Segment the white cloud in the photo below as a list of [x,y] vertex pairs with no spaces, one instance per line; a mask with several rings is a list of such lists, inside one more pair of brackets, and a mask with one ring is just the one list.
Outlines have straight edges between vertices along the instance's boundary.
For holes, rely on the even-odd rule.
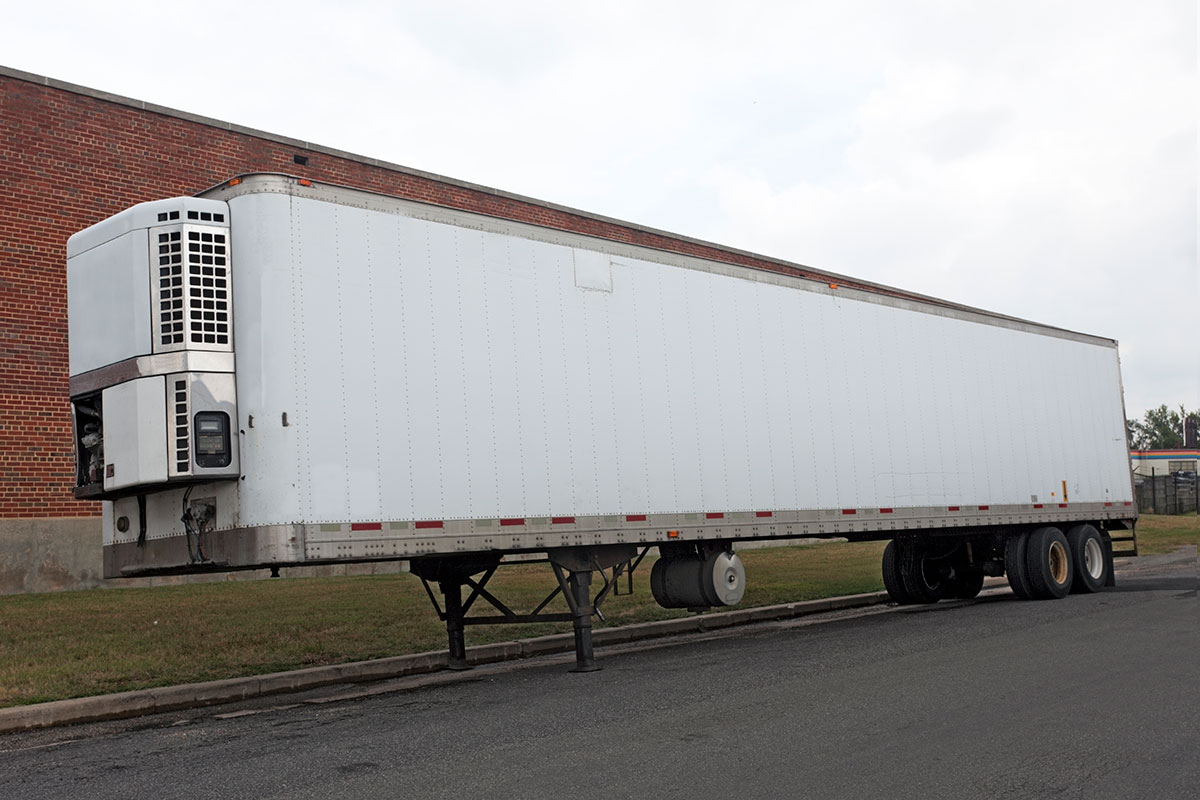
[[1007,65],[1029,59],[1029,41],[1019,38],[991,46],[988,60],[947,61],[941,51],[900,48],[882,70],[882,82],[857,105],[855,132],[844,141],[848,172],[834,180],[800,180],[778,186],[741,168],[719,164],[706,172],[706,182],[721,198],[723,214],[717,238],[837,271],[1122,341],[1127,397],[1131,414],[1164,401],[1197,405],[1196,262],[1195,76],[1176,50],[1159,49],[1178,20],[1163,18],[1128,21],[1098,37],[1096,30],[1074,31],[1074,19],[1060,19],[1052,52],[1039,53],[1038,69],[1010,71]]

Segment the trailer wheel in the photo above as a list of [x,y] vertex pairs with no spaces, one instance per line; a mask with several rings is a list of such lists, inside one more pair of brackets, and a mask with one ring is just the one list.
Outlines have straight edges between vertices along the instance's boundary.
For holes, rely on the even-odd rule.
[[1033,599],[1033,594],[1028,575],[1026,564],[1026,556],[1028,533],[1021,533],[1010,537],[1006,540],[1004,561],[1006,575],[1010,586],[1015,596],[1024,600]]
[[985,576],[982,570],[967,568],[956,572],[950,592],[950,596],[957,599],[973,599],[979,594],[983,586]]
[[894,602],[900,605],[912,604],[914,600],[905,588],[900,573],[899,549],[895,540],[890,540],[884,550],[882,560],[882,572],[884,585],[888,594]]
[[906,541],[899,546],[899,557],[900,575],[904,588],[915,603],[932,604],[946,597],[949,591],[949,575],[945,563],[931,558],[928,549],[918,542]]
[[1042,527],[1029,534],[1026,553],[1026,563],[1028,576],[1033,595],[1037,599],[1059,599],[1066,596],[1071,589],[1074,572],[1070,548],[1066,538],[1059,529],[1052,527]]
[[1098,591],[1105,585],[1108,577],[1108,567],[1100,534],[1094,526],[1085,524],[1073,527],[1066,534],[1074,569],[1074,580],[1070,591],[1078,593],[1090,593]]

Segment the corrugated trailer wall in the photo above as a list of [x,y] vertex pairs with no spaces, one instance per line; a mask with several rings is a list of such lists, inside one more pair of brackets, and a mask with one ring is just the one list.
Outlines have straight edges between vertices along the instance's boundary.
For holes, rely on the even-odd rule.
[[240,525],[477,519],[493,521],[586,515],[691,514],[818,509],[945,509],[956,506],[1126,502],[1130,497],[1117,352],[1112,341],[808,281],[352,192],[315,189],[288,194],[252,180],[231,193],[239,415],[276,421],[244,430]]

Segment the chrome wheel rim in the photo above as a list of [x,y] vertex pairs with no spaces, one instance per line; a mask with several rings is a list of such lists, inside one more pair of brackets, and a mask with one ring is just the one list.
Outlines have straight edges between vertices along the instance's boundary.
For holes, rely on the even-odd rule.
[[1102,576],[1104,568],[1104,564],[1103,553],[1098,539],[1093,537],[1087,539],[1084,548],[1084,565],[1087,572],[1090,577],[1095,580],[1099,580]]

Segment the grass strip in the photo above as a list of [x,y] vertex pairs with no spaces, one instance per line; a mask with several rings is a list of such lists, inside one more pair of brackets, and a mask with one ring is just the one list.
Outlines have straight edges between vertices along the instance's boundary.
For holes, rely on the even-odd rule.
[[1141,515],[1136,526],[1139,555],[1156,555],[1169,553],[1181,547],[1192,545],[1200,545],[1200,520],[1194,512],[1186,515],[1169,516],[1165,515]]
[[[0,597],[0,707],[257,674],[443,649],[446,636],[417,578],[407,574],[339,578],[307,578],[199,584],[141,589],[107,589]],[[882,590],[879,562],[884,542],[819,544],[742,551],[748,578],[743,606],[758,606]],[[498,572],[489,588],[518,612],[531,610],[556,583],[545,563],[505,567]],[[634,594],[610,597],[604,607],[608,626],[685,616],[687,611],[660,609],[650,596],[648,561],[636,572]],[[1139,547],[1149,555],[1200,542],[1196,515],[1181,517],[1143,517],[1138,526]],[[557,624],[477,626],[467,629],[468,645],[570,631],[569,623]]]

